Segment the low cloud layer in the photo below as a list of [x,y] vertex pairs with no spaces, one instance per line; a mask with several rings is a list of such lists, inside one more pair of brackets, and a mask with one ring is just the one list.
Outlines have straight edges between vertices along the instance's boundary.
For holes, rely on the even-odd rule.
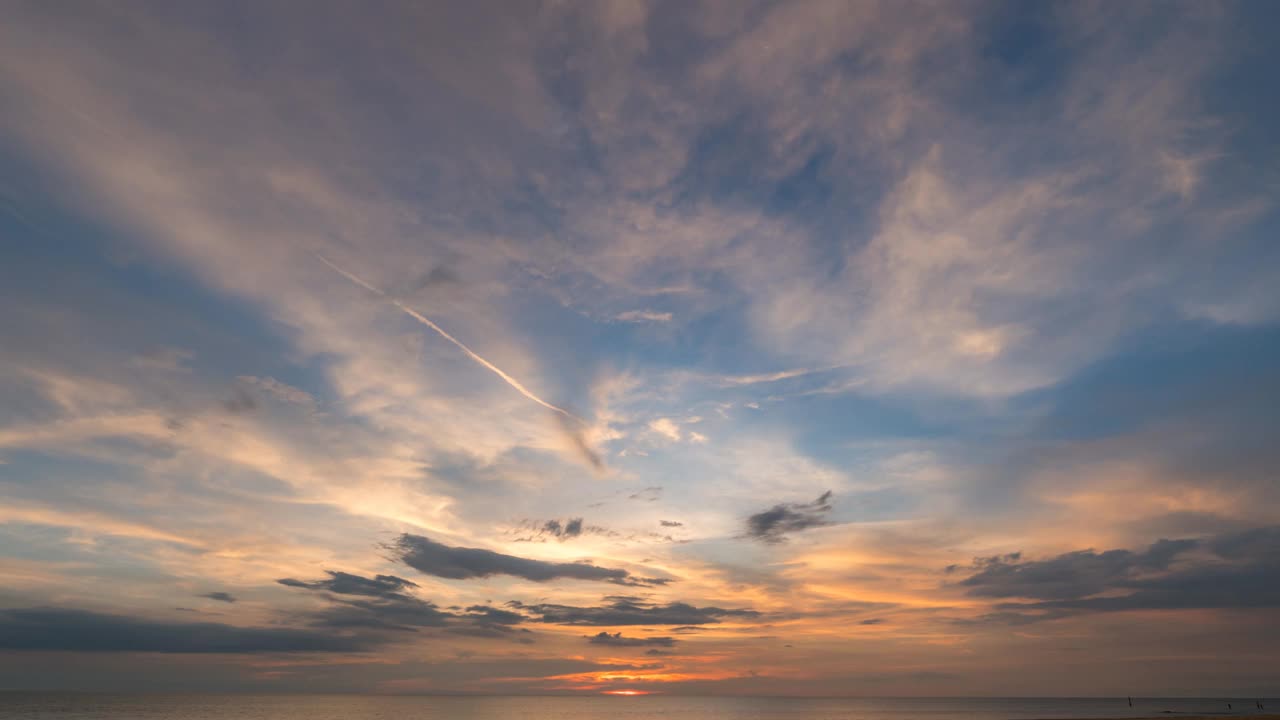
[[[1120,549],[1099,552],[1092,550],[1075,551],[1044,560],[1022,561],[1020,554],[975,560],[975,573],[957,583],[971,596],[1026,599],[1034,602],[1007,602],[997,605],[1001,617],[1016,621],[1084,612],[1163,609],[1280,608],[1280,526],[1269,526],[1204,538],[1161,540],[1139,552]],[[1018,615],[1019,611],[1037,611],[1043,615]]]
[[374,643],[370,638],[337,634],[330,631],[268,627],[241,627],[217,623],[193,623],[147,620],[83,610],[52,608],[16,608],[0,610],[0,649],[91,652],[133,652],[201,654],[220,653],[354,652],[370,648]]
[[394,576],[382,575],[370,578],[340,571],[327,571],[329,579],[310,581],[284,579],[277,582],[286,586],[320,593],[329,600],[329,607],[309,614],[306,621],[312,626],[339,629],[383,630],[416,632],[423,628],[439,628],[453,633],[485,637],[499,637],[512,632],[511,626],[524,622],[526,618],[518,613],[485,605],[475,605],[465,608],[443,609],[433,602],[411,594],[411,588],[418,588],[417,584]]
[[673,638],[668,636],[640,637],[624,637],[621,632],[611,634],[603,631],[588,638],[588,644],[601,645],[613,647],[674,647],[677,641]]
[[761,614],[751,609],[726,609],[712,606],[698,607],[680,602],[674,602],[663,605],[632,597],[617,596],[606,598],[607,604],[586,607],[544,603],[531,605],[513,602],[512,606],[533,616],[537,622],[566,625],[587,626],[681,625],[686,626],[716,624],[726,620],[745,620],[758,618]]

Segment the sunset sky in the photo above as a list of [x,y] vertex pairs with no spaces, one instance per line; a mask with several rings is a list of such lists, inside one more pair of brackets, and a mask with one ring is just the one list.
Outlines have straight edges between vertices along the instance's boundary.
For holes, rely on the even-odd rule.
[[1058,695],[1262,694],[1280,689],[1280,87],[1280,2],[668,2],[0,1],[0,689],[862,695]]

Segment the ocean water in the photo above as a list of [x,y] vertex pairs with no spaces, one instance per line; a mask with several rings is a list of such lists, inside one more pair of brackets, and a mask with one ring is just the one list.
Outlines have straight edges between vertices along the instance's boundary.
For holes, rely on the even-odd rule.
[[[1264,714],[1254,708],[1255,699],[1134,698],[1132,710],[1124,698],[840,698],[606,697],[449,697],[330,695],[125,695],[0,692],[0,720],[547,720],[941,720],[1018,720],[1124,718],[1209,714],[1245,717]],[[1262,699],[1268,713],[1280,711],[1280,701]]]

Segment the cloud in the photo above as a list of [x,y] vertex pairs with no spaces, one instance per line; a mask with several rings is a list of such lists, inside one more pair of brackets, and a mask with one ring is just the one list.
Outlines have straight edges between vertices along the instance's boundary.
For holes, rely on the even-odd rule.
[[237,376],[238,380],[269,394],[284,402],[305,407],[314,407],[317,403],[316,399],[308,393],[300,389],[287,384],[272,377],[260,377],[248,375]]
[[1090,550],[1071,552],[1044,561],[1022,562],[1020,553],[974,560],[977,572],[959,583],[973,596],[994,597],[1024,597],[1048,600],[1082,597],[1099,593],[1141,572],[1165,570],[1178,555],[1193,549],[1199,544],[1196,540],[1161,540],[1142,554],[1120,549],[1100,553]]
[[650,421],[648,425],[650,431],[671,441],[675,442],[679,442],[682,436],[679,425],[669,418],[663,417]]
[[282,585],[326,594],[331,606],[308,616],[311,626],[346,629],[359,628],[405,631],[415,631],[419,628],[442,628],[454,633],[485,637],[495,637],[512,632],[510,627],[528,619],[518,613],[486,605],[473,605],[460,612],[443,611],[436,603],[410,595],[411,589],[420,587],[415,583],[392,575],[380,575],[370,578],[344,572],[326,571],[330,577],[322,580],[304,581],[288,578],[276,581]]
[[663,527],[683,527],[684,523],[677,521],[661,520],[659,524]]
[[603,459],[588,440],[585,425],[571,416],[560,414],[555,414],[556,426],[565,440],[582,461],[598,474],[603,473],[607,468]]
[[435,603],[415,598],[350,599],[330,596],[331,606],[312,614],[307,618],[311,626],[341,629],[356,629],[360,628],[405,631],[414,631],[418,628],[449,628],[459,616],[440,609]]
[[588,626],[673,625],[688,626],[716,624],[726,619],[755,619],[761,614],[751,609],[725,609],[717,607],[698,607],[680,602],[659,605],[633,597],[614,596],[605,606],[585,607],[543,603],[531,605],[515,602],[511,606],[535,616],[537,622],[554,624]]
[[663,491],[663,486],[648,486],[629,495],[627,499],[648,502],[655,502],[661,498]]
[[245,390],[238,388],[235,392],[232,397],[224,401],[223,406],[228,412],[234,415],[246,414],[255,410],[258,406],[256,400],[249,394]]
[[808,369],[802,368],[788,370],[769,373],[745,375],[727,375],[708,378],[712,382],[726,387],[745,386],[759,384],[767,384],[799,377],[803,377],[818,372],[823,372],[833,368]]
[[659,312],[644,310],[633,310],[620,313],[614,316],[617,321],[632,323],[657,322],[663,323],[672,321],[673,315],[669,312]]
[[586,524],[582,517],[572,517],[565,519],[553,519],[544,521],[532,520],[524,520],[511,532],[518,536],[513,539],[517,542],[545,542],[552,539],[561,542],[573,540],[586,536],[593,536],[617,539],[625,537],[622,533],[599,525]]
[[516,625],[528,620],[525,616],[518,613],[486,605],[474,605],[466,608],[466,617],[474,619],[479,622],[495,625]]
[[833,492],[827,491],[810,503],[778,504],[768,510],[752,515],[748,518],[746,536],[758,540],[772,544],[785,542],[787,534],[830,524],[824,517],[832,510],[831,500]]
[[[70,299],[56,311],[30,312],[34,325],[83,312],[89,332],[11,333],[12,323],[36,307],[19,297],[5,317],[0,354],[27,353],[31,366],[75,362],[143,397],[137,402],[88,400],[89,391],[38,393],[0,370],[8,482],[0,516],[43,493],[39,515],[24,504],[3,532],[19,591],[61,593],[75,586],[91,541],[114,559],[101,589],[167,607],[182,600],[152,591],[152,567],[217,589],[288,578],[311,605],[332,602],[326,622],[458,629],[469,614],[501,626],[493,611],[446,611],[393,584],[343,585],[314,569],[316,557],[375,563],[362,543],[372,529],[400,528],[456,542],[516,517],[559,518],[600,495],[578,469],[545,462],[556,450],[604,473],[600,452],[619,459],[618,480],[630,489],[665,482],[670,506],[651,494],[601,510],[593,522],[650,524],[678,511],[700,541],[653,560],[704,584],[709,572],[733,594],[694,602],[808,610],[840,594],[895,593],[925,604],[943,552],[1024,537],[1029,546],[1063,548],[1062,537],[1095,538],[1100,549],[1138,546],[1111,537],[1191,537],[1072,508],[1062,527],[1041,526],[1027,498],[1004,492],[1009,508],[957,508],[967,478],[959,471],[888,508],[841,500],[866,521],[912,519],[910,541],[872,543],[881,522],[808,535],[833,544],[776,560],[795,587],[740,584],[727,570],[752,549],[711,539],[739,533],[746,515],[843,483],[790,472],[732,488],[749,506],[719,501],[741,477],[723,462],[746,431],[790,438],[819,464],[859,464],[869,441],[930,446],[1021,436],[1027,412],[1053,405],[1061,384],[1010,404],[957,402],[1051,384],[1145,334],[1134,331],[1189,304],[1255,323],[1277,316],[1271,234],[1249,244],[1193,217],[1197,204],[1270,189],[1233,158],[1264,164],[1249,143],[1271,136],[1211,81],[1228,75],[1250,90],[1249,76],[1205,71],[1238,6],[1161,13],[1090,6],[1046,13],[954,6],[933,12],[898,3],[644,6],[603,33],[587,5],[549,5],[489,18],[385,3],[357,17],[328,8],[304,17],[241,3],[232,22],[204,22],[182,9],[63,12],[29,1],[0,30],[4,144],[20,148],[24,183],[3,214],[21,234],[21,211],[43,230],[102,224],[47,245],[81,275],[140,289],[138,305],[203,320],[176,329],[30,270],[24,251],[1,273]],[[969,600],[1040,603],[1156,602],[1150,582],[1198,568],[1240,573],[1255,565],[1203,546],[1180,554],[1165,568],[1124,568],[1123,555],[1063,560],[1078,586],[1107,589],[1081,597],[1033,574],[998,577],[992,566],[955,569],[948,582],[987,572]],[[455,346],[311,259],[319,251],[446,329],[540,397],[572,410],[574,382],[621,362],[636,384],[589,430],[532,402]],[[694,467],[640,441],[650,419],[667,416],[694,442],[686,414],[765,405],[711,422]],[[165,347],[177,341],[192,352],[120,379],[88,349]],[[821,392],[832,364],[851,364],[865,395],[775,402],[760,394]],[[270,374],[316,393],[326,413],[281,424],[289,389],[244,379]],[[913,640],[886,649],[885,662],[912,667],[907,644],[944,659],[927,621],[893,616]],[[785,505],[760,519],[765,543],[832,515]],[[658,324],[590,328],[580,318],[670,310],[689,326],[684,334]],[[263,409],[221,426],[225,379],[236,376]],[[634,568],[579,540],[582,555],[534,555]],[[442,604],[468,606],[489,590],[456,583]],[[1253,501],[1249,519],[1215,518],[1234,529],[1268,521],[1269,504]],[[1091,435],[1128,424],[1104,411],[1086,414]],[[121,483],[99,482],[99,466],[129,454]],[[542,585],[537,603],[597,604]],[[182,535],[209,552],[181,552],[159,533]],[[1204,477],[1240,477],[1229,464],[1205,461]],[[706,382],[659,381],[681,364]],[[1208,479],[1179,500],[1196,507],[1211,490]],[[1017,38],[990,38],[990,25],[1008,18]],[[284,52],[265,41],[284,30],[299,39]],[[65,203],[39,202],[48,187],[65,188]],[[858,677],[852,655],[830,673]],[[725,673],[756,662],[725,655]],[[137,273],[191,281],[142,284]],[[256,603],[218,608],[256,614]]]
[[330,603],[329,607],[309,615],[309,621],[312,626],[343,629],[362,628],[411,631],[419,627],[445,627],[455,618],[454,614],[439,609],[437,605],[409,594],[410,589],[419,587],[415,583],[395,576],[381,575],[370,578],[339,571],[325,571],[330,577],[321,580],[305,581],[289,578],[276,580],[281,585],[325,594]]
[[589,644],[604,645],[614,647],[674,647],[677,641],[673,637],[663,636],[647,637],[643,638],[625,637],[619,632],[611,634],[603,631],[587,638]]
[[416,583],[393,575],[378,575],[372,579],[340,571],[325,571],[330,577],[324,580],[304,581],[291,578],[278,579],[277,583],[287,586],[315,590],[323,590],[339,594],[401,599],[410,597],[406,594],[409,589],[419,587]]
[[499,575],[508,575],[538,582],[545,582],[558,579],[571,579],[606,582],[631,586],[665,585],[669,580],[664,579],[635,577],[625,570],[600,567],[586,562],[562,563],[528,559],[483,549],[446,546],[422,536],[405,533],[388,547],[395,559],[428,575],[458,580],[484,578]]
[[[1269,526],[1197,539],[1160,540],[1139,553],[1122,549],[1099,552],[1088,550],[1066,553],[1046,560],[1021,561],[1017,555],[981,559],[975,563],[975,573],[957,584],[973,596],[1028,599],[1036,602],[1004,602],[990,619],[1009,621],[1031,621],[1082,612],[1157,609],[1280,608],[1280,526]],[[1028,611],[1045,613],[1027,615]]]
[[571,518],[562,524],[557,520],[548,520],[541,528],[542,532],[552,535],[562,540],[575,538],[581,535],[583,530],[583,518]]
[[233,603],[237,602],[237,598],[226,592],[219,591],[215,592],[210,592],[197,596],[225,603]]
[[194,623],[145,620],[83,610],[54,608],[13,608],[0,611],[0,649],[11,650],[94,652],[215,653],[355,652],[369,649],[374,642],[371,638],[353,637],[326,632],[285,628],[241,627],[215,623]]

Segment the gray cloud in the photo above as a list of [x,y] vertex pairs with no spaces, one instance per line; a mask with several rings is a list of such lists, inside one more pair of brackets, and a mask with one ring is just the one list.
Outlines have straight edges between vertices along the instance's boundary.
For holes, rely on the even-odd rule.
[[663,486],[648,486],[637,491],[629,495],[627,499],[649,502],[654,502],[661,498],[663,490]]
[[582,424],[578,421],[558,413],[553,413],[557,422],[557,426],[570,446],[591,469],[598,474],[603,472],[606,468],[604,461],[598,452],[588,443],[584,434]]
[[521,541],[544,541],[548,538],[552,538],[562,541],[578,538],[585,533],[608,534],[608,531],[603,528],[584,526],[584,518],[578,517],[565,520],[554,519],[543,522],[530,521],[525,524],[531,534],[518,540]]
[[752,515],[747,520],[746,537],[772,544],[785,542],[787,534],[829,524],[825,517],[832,509],[831,500],[833,493],[828,490],[811,503],[796,503],[778,504],[768,510]]
[[340,571],[325,571],[330,577],[324,580],[304,581],[291,578],[285,578],[277,580],[279,584],[292,587],[326,591],[339,594],[401,599],[410,597],[405,593],[410,589],[419,587],[416,583],[393,575],[378,575],[372,579]]
[[461,280],[457,272],[451,267],[444,265],[437,265],[428,272],[420,276],[410,287],[410,292],[443,286],[457,285]]
[[958,584],[973,596],[1029,599],[1035,602],[1004,602],[984,620],[1011,623],[1032,622],[1076,613],[1152,609],[1280,608],[1280,526],[1268,526],[1201,539],[1160,540],[1141,552],[1123,550],[1071,552],[1045,560],[1021,562],[1016,555],[980,560],[975,573]]
[[548,521],[544,526],[545,531],[563,539],[575,538],[582,534],[583,524],[583,519],[579,517],[567,520],[563,525],[557,520]]
[[233,603],[237,602],[237,598],[226,592],[215,592],[205,593],[197,596],[225,603]]
[[317,627],[338,628],[361,628],[408,631],[424,627],[448,627],[458,616],[442,610],[432,602],[415,598],[399,599],[351,599],[331,597],[332,606],[310,615],[310,624]]
[[749,609],[725,609],[717,607],[698,607],[680,602],[658,605],[637,598],[624,596],[606,597],[607,604],[594,607],[583,607],[553,604],[538,604],[530,605],[514,602],[510,605],[534,616],[537,622],[567,625],[606,626],[650,625],[672,625],[693,626],[719,623],[723,619],[741,618],[746,619],[759,617],[760,613]]
[[644,638],[624,637],[621,632],[610,634],[603,631],[587,638],[589,644],[604,645],[614,647],[673,647],[677,642],[673,637],[661,636]]
[[233,396],[223,402],[223,406],[226,411],[232,414],[244,414],[254,411],[257,407],[257,401],[247,392],[241,388],[237,388]]
[[496,637],[512,632],[511,627],[527,619],[518,613],[485,605],[474,605],[457,612],[442,609],[434,603],[411,595],[409,589],[419,587],[416,583],[391,575],[380,575],[370,578],[339,571],[327,571],[329,579],[304,581],[288,578],[276,581],[282,585],[322,593],[330,600],[331,606],[311,615],[309,621],[312,626],[332,628],[361,628],[402,631],[415,631],[420,628],[442,628],[452,633],[486,637]]
[[681,522],[677,521],[661,520],[660,522],[661,526],[666,527],[682,527],[684,524]]
[[524,616],[518,613],[486,605],[474,605],[466,608],[466,617],[488,624],[499,625],[518,625],[528,619]]
[[426,574],[451,579],[470,579],[490,577],[496,575],[509,575],[537,582],[545,582],[557,579],[572,579],[607,582],[626,586],[654,586],[669,583],[668,579],[635,577],[625,570],[600,567],[586,562],[572,563],[549,562],[518,557],[483,549],[445,546],[426,537],[405,533],[388,547],[395,559]]
[[976,559],[974,566],[977,572],[960,582],[970,595],[985,597],[1019,597],[1043,600],[1055,600],[1090,596],[1119,585],[1139,572],[1165,570],[1178,555],[1195,548],[1199,543],[1195,540],[1161,540],[1141,554],[1121,549],[1099,553],[1091,550],[1071,552],[1043,561],[1021,562],[1020,552],[1002,556]]
[[348,636],[305,629],[240,627],[217,623],[153,621],[83,610],[54,608],[16,608],[0,610],[0,649],[13,650],[97,652],[212,653],[341,652],[363,651],[377,642],[372,638]]

